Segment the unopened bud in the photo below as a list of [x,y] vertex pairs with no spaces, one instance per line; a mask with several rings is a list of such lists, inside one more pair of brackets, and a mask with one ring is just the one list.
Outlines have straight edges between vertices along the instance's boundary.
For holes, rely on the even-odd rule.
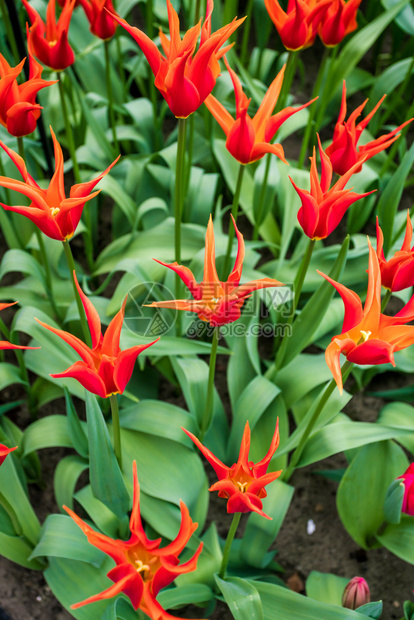
[[370,592],[369,587],[365,579],[357,576],[351,579],[345,588],[342,599],[342,603],[343,607],[354,610],[361,606],[370,602]]
[[404,496],[401,509],[403,513],[414,516],[414,462],[408,468],[404,474],[396,480],[402,480],[404,484]]

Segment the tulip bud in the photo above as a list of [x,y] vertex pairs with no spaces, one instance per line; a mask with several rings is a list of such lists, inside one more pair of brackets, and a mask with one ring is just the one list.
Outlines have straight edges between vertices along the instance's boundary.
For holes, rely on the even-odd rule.
[[370,594],[369,587],[365,579],[357,576],[351,579],[345,588],[342,599],[342,603],[343,607],[354,610],[361,606],[370,602]]
[[403,475],[397,478],[402,480],[405,488],[401,511],[411,516],[414,516],[414,463],[412,463]]

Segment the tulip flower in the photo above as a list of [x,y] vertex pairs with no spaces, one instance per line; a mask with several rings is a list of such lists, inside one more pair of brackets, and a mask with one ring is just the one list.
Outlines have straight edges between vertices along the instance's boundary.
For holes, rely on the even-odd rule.
[[342,600],[342,606],[349,609],[356,610],[357,608],[370,602],[370,592],[369,587],[365,579],[361,577],[355,577],[349,581],[349,582],[345,588]]
[[408,468],[405,473],[397,478],[402,480],[405,488],[403,501],[401,511],[411,516],[414,516],[414,462]]
[[342,394],[342,378],[340,364],[340,353],[344,354],[349,362],[364,365],[376,365],[390,363],[395,367],[394,353],[409,346],[414,343],[414,326],[405,324],[414,320],[414,297],[393,317],[381,313],[381,274],[377,256],[368,239],[369,251],[368,288],[364,309],[360,299],[356,293],[322,273],[318,272],[329,282],[334,286],[341,296],[345,307],[345,315],[341,334],[333,337],[326,350],[326,361]]
[[324,239],[337,227],[349,206],[358,200],[372,193],[358,194],[344,188],[359,164],[356,164],[351,168],[330,188],[332,177],[332,166],[329,159],[323,150],[318,134],[318,141],[321,164],[321,180],[319,181],[317,169],[315,147],[311,159],[310,192],[297,187],[293,180],[289,177],[301,200],[302,205],[298,213],[298,220],[306,235],[312,239]]
[[261,158],[267,153],[272,153],[276,155],[286,163],[283,148],[280,144],[271,144],[270,142],[282,124],[291,116],[311,104],[315,99],[299,107],[295,108],[289,106],[272,116],[273,110],[275,106],[282,86],[285,67],[283,67],[271,84],[253,120],[248,113],[248,107],[252,99],[248,99],[243,91],[239,78],[231,68],[225,58],[225,63],[231,77],[235,91],[236,105],[236,121],[224,107],[213,95],[209,95],[205,101],[206,106],[220,125],[227,137],[226,147],[236,160],[243,164],[249,164]]
[[92,303],[85,295],[80,287],[74,271],[75,283],[85,311],[92,342],[92,350],[83,341],[67,332],[50,326],[36,319],[38,323],[58,336],[73,348],[83,360],[76,362],[62,373],[52,374],[52,378],[74,378],[88,391],[104,398],[108,397],[114,394],[123,393],[131,377],[137,356],[143,351],[157,342],[159,338],[149,344],[139,345],[121,351],[119,345],[120,335],[124,317],[127,298],[125,299],[121,309],[111,321],[104,335],[102,335],[99,315]]
[[[167,5],[170,33],[170,40],[160,31],[161,44],[165,55],[160,52],[154,42],[138,28],[130,26],[126,21],[113,14],[113,18],[130,33],[143,52],[155,77],[155,84],[166,101],[172,113],[178,118],[185,118],[197,110],[211,92],[220,73],[219,60],[232,45],[220,49],[227,40],[246,18],[235,20],[211,34],[211,16],[213,9],[213,0],[207,0],[207,8],[205,20],[201,28],[201,22],[189,30],[181,41],[179,18],[170,1],[167,0]],[[201,30],[200,44],[196,53],[197,41]]]
[[[32,347],[16,345],[11,343],[7,341],[0,341],[0,350],[5,350],[26,349],[37,349],[41,347]],[[0,303],[0,311],[1,311],[18,303],[17,300],[16,302],[8,303]]]
[[368,102],[368,98],[362,104],[355,109],[346,122],[345,119],[347,110],[346,101],[346,84],[344,80],[343,85],[342,100],[338,119],[334,129],[333,142],[326,148],[326,152],[330,159],[334,172],[340,175],[344,175],[347,171],[357,163],[360,164],[355,173],[362,169],[362,163],[390,146],[399,136],[398,132],[414,119],[412,118],[407,121],[392,131],[362,146],[357,145],[363,131],[383,101],[386,95],[384,95],[373,109],[363,120],[356,124],[357,119]]
[[106,590],[83,601],[72,605],[72,609],[76,609],[84,605],[114,597],[123,592],[130,600],[135,610],[140,609],[153,620],[173,620],[177,617],[167,613],[156,600],[159,591],[173,582],[179,575],[196,570],[198,558],[202,550],[202,542],[193,556],[180,566],[178,557],[199,525],[193,522],[184,503],[180,501],[181,525],[177,537],[166,546],[160,547],[162,539],[151,540],[147,538],[142,523],[140,513],[140,489],[138,481],[136,462],[133,462],[133,504],[130,520],[131,537],[126,541],[111,538],[96,531],[81,519],[70,509],[64,506],[64,508],[88,538],[88,542],[110,556],[117,565],[106,574],[115,584]]
[[56,13],[55,0],[49,0],[46,15],[46,23],[44,23],[39,14],[29,3],[27,0],[22,1],[28,13],[31,25],[28,29],[28,47],[30,52],[34,55],[45,65],[56,71],[61,71],[74,63],[75,59],[74,53],[68,41],[68,31],[70,22],[75,4],[75,0],[66,0],[60,16],[56,23]]
[[255,512],[270,520],[272,518],[263,512],[261,499],[267,496],[264,487],[280,476],[282,470],[266,473],[270,462],[279,444],[279,433],[277,420],[275,431],[268,452],[262,460],[255,464],[248,460],[250,445],[250,429],[248,421],[246,423],[242,438],[238,461],[229,467],[224,464],[190,432],[183,428],[182,429],[199,449],[213,468],[219,480],[210,487],[209,491],[218,491],[218,496],[227,499],[227,513],[239,513]]
[[3,444],[0,444],[0,464],[1,466],[9,453],[17,449],[17,446],[12,448],[9,448]]
[[226,283],[219,280],[215,264],[215,245],[213,223],[210,215],[206,234],[205,249],[204,274],[202,282],[198,285],[190,269],[175,262],[170,264],[154,259],[158,263],[176,272],[192,294],[194,300],[177,300],[154,302],[146,307],[156,307],[190,311],[198,314],[199,319],[209,322],[211,326],[218,326],[233,322],[240,318],[242,306],[246,298],[250,297],[251,293],[256,290],[270,287],[283,286],[279,281],[268,278],[252,281],[243,285],[239,285],[245,252],[243,236],[238,230],[233,217],[232,218],[238,241],[238,251],[234,267]]
[[112,3],[112,0],[80,0],[80,1],[90,25],[91,32],[96,36],[104,40],[110,40],[116,32],[117,24],[111,14],[115,14],[115,10]]
[[22,82],[19,86],[17,79],[23,68],[25,59],[15,67],[11,67],[3,56],[0,53],[0,124],[4,126],[11,135],[18,137],[26,136],[34,131],[42,108],[35,100],[38,91],[57,82],[55,81],[48,81],[41,79],[42,67],[29,52],[29,80]]
[[393,292],[400,291],[405,289],[414,285],[414,247],[410,248],[413,230],[409,212],[407,210],[407,223],[405,237],[401,249],[395,252],[394,256],[387,261],[385,258],[383,250],[383,234],[377,218],[377,253],[381,274],[381,280],[382,286]]
[[318,28],[318,34],[324,45],[328,47],[332,47],[338,45],[344,38],[358,28],[356,17],[361,0],[348,0],[346,3],[345,0],[333,0],[327,7]]
[[28,173],[23,159],[15,152],[0,141],[0,145],[13,161],[25,181],[21,181],[0,176],[0,187],[5,187],[18,192],[32,200],[29,206],[20,206],[0,204],[4,209],[16,212],[29,218],[44,234],[53,239],[63,241],[72,237],[80,220],[85,203],[99,194],[100,190],[90,193],[99,181],[106,175],[119,159],[119,157],[102,173],[90,181],[73,185],[70,190],[70,197],[66,198],[64,183],[64,175],[63,168],[64,162],[61,148],[52,129],[51,131],[54,144],[55,164],[55,172],[47,189],[42,189]]
[[265,0],[265,5],[270,18],[273,22],[281,39],[282,43],[287,50],[296,51],[311,46],[315,40],[319,24],[332,0],[288,0],[287,11],[285,12],[280,5],[278,0]]

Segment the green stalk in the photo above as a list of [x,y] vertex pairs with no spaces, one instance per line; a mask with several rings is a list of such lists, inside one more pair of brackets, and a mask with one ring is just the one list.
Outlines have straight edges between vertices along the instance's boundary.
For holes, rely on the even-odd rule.
[[[298,168],[302,169],[304,164],[312,131],[314,128],[314,118],[319,102],[314,102],[309,109],[309,116],[302,143],[298,164]],[[323,56],[312,93],[312,99],[319,95],[319,91],[321,86],[331,48],[325,47]],[[321,92],[319,96],[323,96]]]
[[19,537],[23,535],[23,531],[14,508],[12,506],[6,498],[3,493],[0,492],[0,503],[9,516],[11,522],[16,535]]
[[72,162],[74,176],[76,184],[81,182],[79,168],[76,156],[75,146],[73,133],[68,114],[63,84],[61,77],[58,82],[60,97],[62,111],[62,115],[64,120],[66,137],[69,152]]
[[330,97],[324,96],[327,90],[327,85],[329,84],[329,80],[331,72],[335,67],[335,61],[338,51],[339,46],[335,46],[332,50],[331,54],[328,74],[325,81],[325,85],[323,90],[320,96],[318,109],[314,126],[315,132],[319,131],[323,118],[325,111],[330,100]]
[[200,12],[200,0],[196,0],[195,6],[194,23],[195,24],[197,24],[199,20]]
[[214,382],[216,362],[218,344],[220,335],[220,329],[217,325],[214,329],[211,350],[210,356],[208,380],[206,400],[206,405],[200,428],[200,441],[202,441],[211,423],[213,413],[214,391]]
[[70,245],[68,240],[64,240],[66,241],[62,241],[63,246],[71,277],[74,293],[80,319],[82,330],[84,337],[85,342],[90,348],[92,345],[91,336],[89,330],[85,311],[79,294],[76,285],[74,276],[75,270],[75,265],[73,256]]
[[248,0],[248,2],[245,10],[246,14],[246,18],[243,27],[243,34],[241,46],[240,56],[240,60],[244,67],[245,64],[248,46],[250,32],[251,22],[253,11],[253,0]]
[[110,398],[110,402],[112,418],[113,432],[113,438],[114,450],[119,466],[122,472],[122,459],[121,438],[120,429],[119,412],[117,396],[116,394],[111,394],[109,398]]
[[[246,165],[240,164],[236,186],[235,192],[233,198],[232,207],[231,212],[236,224],[237,224],[238,211],[244,171]],[[223,275],[223,280],[228,277],[230,265],[231,254],[235,231],[234,227],[231,222],[229,225],[228,241],[226,253],[222,271]]]
[[[294,285],[294,298],[291,312],[286,325],[292,324],[299,301],[304,281],[310,262],[315,244],[315,239],[309,239],[308,245],[300,266],[295,278]],[[288,342],[288,338],[285,336],[282,341],[282,343],[277,352],[275,363],[275,372],[277,372],[282,366]]]
[[[299,461],[305,445],[321,413],[335,389],[336,385],[335,379],[332,379],[329,383],[322,395],[308,424],[300,440],[298,445],[292,455],[288,468],[283,473],[281,477],[283,481],[288,482],[295,469],[296,466]],[[353,364],[347,360],[344,363],[341,370],[342,371],[343,383],[352,371]]]
[[[175,188],[174,206],[175,214],[175,258],[176,262],[181,263],[181,222],[184,199],[184,182],[185,160],[186,132],[186,128],[187,124],[185,119],[180,118],[178,121],[178,135],[176,165]],[[178,275],[176,275],[175,288],[176,299],[180,299],[181,293],[181,281]],[[177,336],[181,331],[181,318],[178,312],[176,327]]]
[[386,307],[392,295],[392,291],[388,289],[385,294],[382,300],[381,305],[381,313],[384,313]]
[[6,6],[4,0],[0,0],[0,8],[2,16],[2,20],[6,31],[6,37],[11,49],[14,60],[16,64],[20,62],[20,56],[17,47],[16,43],[16,39],[14,35],[11,23],[10,24],[9,14]]
[[233,541],[241,518],[242,513],[238,512],[234,514],[230,528],[227,537],[223,552],[222,560],[219,575],[220,579],[224,579],[229,559],[231,547]]
[[108,105],[109,117],[112,131],[113,139],[115,150],[117,154],[120,152],[120,149],[117,137],[116,128],[116,123],[114,111],[113,92],[112,88],[111,75],[110,59],[109,48],[110,40],[104,40],[105,60],[105,72],[107,93],[108,101]]

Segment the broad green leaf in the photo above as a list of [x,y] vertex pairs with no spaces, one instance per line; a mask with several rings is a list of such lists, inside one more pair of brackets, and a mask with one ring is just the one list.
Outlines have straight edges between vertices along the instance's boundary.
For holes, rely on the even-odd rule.
[[[399,13],[395,19],[395,21],[401,29],[411,35],[414,35],[414,11],[412,6],[408,5]],[[397,4],[399,0],[381,0],[382,5],[387,9],[391,8]],[[383,92],[388,92],[387,90]]]
[[68,432],[73,446],[80,456],[87,458],[89,453],[88,441],[85,430],[85,424],[80,421],[68,390],[64,387]]
[[198,584],[190,584],[162,590],[157,597],[158,602],[165,608],[168,609],[179,607],[184,605],[205,603],[209,601],[213,598],[213,593],[210,587],[202,583]]
[[384,516],[387,523],[397,524],[400,523],[402,514],[401,512],[405,491],[405,486],[402,480],[396,479],[391,484],[387,490],[384,505]]
[[98,567],[102,565],[105,557],[104,553],[93,545],[89,543],[86,536],[69,515],[49,514],[42,527],[39,541],[32,553],[31,558],[46,557],[50,556],[83,561]]
[[383,605],[382,601],[377,601],[375,602],[371,602],[363,605],[357,608],[358,613],[366,616],[372,619],[377,620],[381,617],[383,609]]
[[342,596],[345,588],[350,579],[327,573],[323,573],[316,571],[312,571],[309,575],[306,581],[306,592],[307,596],[318,601],[334,605],[342,606]]
[[380,543],[390,551],[405,561],[411,564],[414,564],[414,520],[412,516],[402,514],[400,524],[388,524],[384,531],[379,535],[376,536]]
[[251,581],[259,593],[262,603],[264,620],[275,620],[275,618],[285,618],[291,620],[334,620],[361,620],[361,616],[355,611],[317,601],[294,592],[284,587],[258,581]]
[[273,520],[268,520],[254,512],[250,514],[247,522],[240,549],[240,554],[242,558],[247,564],[260,568],[265,568],[265,556],[269,548],[275,539],[281,527],[294,493],[295,488],[277,479],[266,488],[267,493],[267,497],[263,499],[263,511],[270,516]]
[[275,379],[276,383],[281,390],[287,407],[289,409],[315,387],[320,385],[331,379],[332,375],[326,363],[324,354],[317,355],[301,354],[295,358],[292,362],[278,372]]
[[0,390],[4,389],[10,385],[17,384],[24,384],[25,382],[22,378],[20,373],[20,369],[16,366],[12,364],[5,362],[0,363]]
[[237,577],[230,577],[223,579],[216,575],[216,583],[221,591],[232,613],[235,620],[264,620],[263,611],[260,597],[253,583]]
[[121,519],[125,516],[130,507],[130,498],[124,483],[123,477],[115,456],[105,422],[95,396],[86,392],[86,410],[90,456],[90,479],[92,490],[96,497]]
[[122,597],[118,597],[114,600],[112,598],[100,620],[146,620],[146,614],[145,614],[139,610],[135,611],[132,607],[130,600]]
[[40,265],[32,255],[25,251],[14,249],[6,252],[2,258],[0,270],[0,280],[6,273],[17,272],[32,276],[42,285],[44,292],[46,288],[45,276]]
[[202,583],[207,585],[213,589],[216,585],[215,583],[214,574],[218,572],[221,565],[222,557],[222,552],[219,539],[217,532],[216,524],[213,522],[206,532],[202,535],[202,540],[204,544],[202,552],[198,560],[197,569],[190,573],[183,574],[178,576],[175,582],[178,586],[193,584],[198,584]]
[[59,461],[55,471],[54,480],[54,491],[56,500],[59,510],[63,511],[62,505],[66,505],[73,510],[73,497],[76,485],[80,476],[89,466],[88,462],[76,455],[69,455]]
[[103,533],[114,538],[119,537],[119,519],[109,508],[94,496],[90,485],[88,484],[77,492],[74,497],[80,504],[88,514],[93,522]]
[[[378,423],[385,426],[391,427],[408,429],[413,428],[414,408],[409,404],[398,402],[394,402],[386,405],[381,411],[378,419]],[[397,438],[398,442],[413,454],[414,454],[414,428],[412,434],[402,435]]]
[[397,169],[389,180],[378,201],[377,210],[379,217],[379,222],[383,231],[384,237],[384,252],[386,256],[392,242],[393,234],[394,220],[403,191],[405,182],[414,162],[414,143],[409,150],[405,154],[400,164]]
[[196,434],[196,429],[193,417],[186,411],[176,406],[166,402],[153,400],[143,400],[120,411],[120,421],[123,428],[166,438],[182,444],[191,447],[192,442],[181,429],[181,426]]
[[29,559],[33,550],[33,548],[22,538],[16,536],[12,536],[0,531],[0,541],[1,555],[19,565],[34,570],[44,570],[44,565],[35,559]]
[[375,541],[376,534],[384,520],[383,506],[387,490],[391,482],[405,471],[408,465],[408,461],[402,449],[393,442],[389,440],[370,444],[363,447],[352,460],[339,485],[337,495],[337,506],[339,515],[345,528],[358,544],[365,549],[379,546]]
[[52,415],[47,417],[39,419],[28,426],[24,432],[22,449],[24,456],[38,450],[53,447],[72,447],[72,443],[69,432],[67,416],[57,415]]

